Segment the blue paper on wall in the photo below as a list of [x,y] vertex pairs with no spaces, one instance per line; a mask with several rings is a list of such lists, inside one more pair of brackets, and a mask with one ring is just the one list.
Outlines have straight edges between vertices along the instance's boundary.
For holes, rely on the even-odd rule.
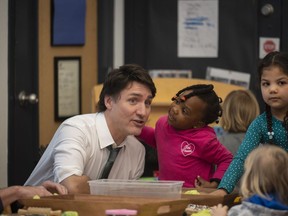
[[54,11],[53,18],[53,29],[52,44],[57,46],[58,45],[85,45],[85,26],[86,4],[86,0],[53,0]]

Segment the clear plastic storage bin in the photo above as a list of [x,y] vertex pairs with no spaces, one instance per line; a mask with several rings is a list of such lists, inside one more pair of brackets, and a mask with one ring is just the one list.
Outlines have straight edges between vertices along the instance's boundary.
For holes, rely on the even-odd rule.
[[139,197],[143,197],[174,198],[181,198],[182,187],[184,182],[182,181],[155,181],[133,180],[123,180],[103,179],[98,180],[88,181],[90,188],[90,192],[92,195],[129,196]]

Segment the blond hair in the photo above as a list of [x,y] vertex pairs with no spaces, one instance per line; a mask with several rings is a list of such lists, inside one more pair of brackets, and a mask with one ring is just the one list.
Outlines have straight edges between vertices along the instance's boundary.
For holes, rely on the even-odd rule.
[[245,161],[245,171],[241,181],[241,185],[240,190],[242,195],[244,199],[256,194],[260,196],[265,198],[269,198],[269,194],[275,194],[280,202],[284,204],[288,205],[288,198],[287,194],[288,188],[288,153],[283,149],[275,145],[264,144],[255,149],[250,153]]
[[232,132],[246,132],[248,127],[253,120],[259,115],[260,111],[258,102],[254,94],[249,90],[234,90],[229,93],[226,97],[224,101],[222,106],[223,110],[222,116],[220,122],[220,124],[225,131]]

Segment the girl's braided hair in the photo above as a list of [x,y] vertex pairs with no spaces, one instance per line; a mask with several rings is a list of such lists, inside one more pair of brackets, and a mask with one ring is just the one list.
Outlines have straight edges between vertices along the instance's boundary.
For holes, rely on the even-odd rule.
[[266,106],[266,113],[267,127],[269,139],[268,143],[271,144],[273,144],[273,136],[274,134],[272,126],[272,118],[271,107],[269,105],[265,104]]
[[[222,115],[222,109],[220,104],[223,100],[219,97],[218,97],[214,90],[213,91],[214,87],[212,84],[205,85],[207,84],[197,84],[199,85],[195,85],[189,86],[180,90],[176,95],[177,96],[172,98],[173,102],[178,96],[182,102],[188,99],[193,96],[197,96],[198,97],[207,104],[206,108],[207,109],[203,110],[204,114],[204,119],[202,120],[205,124],[209,124],[214,122],[218,123],[219,121],[219,117],[223,116]],[[181,95],[183,92],[191,90],[193,91],[188,94],[184,95]]]

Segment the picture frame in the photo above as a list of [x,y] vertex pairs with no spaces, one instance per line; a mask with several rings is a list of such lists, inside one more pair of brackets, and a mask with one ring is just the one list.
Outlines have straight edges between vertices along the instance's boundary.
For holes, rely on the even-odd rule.
[[55,100],[55,121],[62,121],[68,118],[81,113],[81,57],[54,57],[54,74],[55,80],[54,84]]

